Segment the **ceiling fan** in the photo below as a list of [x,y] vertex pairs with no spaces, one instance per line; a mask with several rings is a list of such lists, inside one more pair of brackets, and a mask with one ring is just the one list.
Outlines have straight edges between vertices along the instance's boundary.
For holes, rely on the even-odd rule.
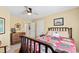
[[38,13],[37,13],[32,10],[33,9],[27,6],[23,6],[25,7],[25,9],[23,13],[29,15],[38,15]]

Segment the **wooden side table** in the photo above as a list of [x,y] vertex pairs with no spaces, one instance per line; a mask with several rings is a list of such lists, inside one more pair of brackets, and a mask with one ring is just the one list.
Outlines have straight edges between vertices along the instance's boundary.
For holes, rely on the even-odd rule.
[[4,53],[6,53],[6,47],[8,46],[4,45],[0,45],[0,48],[4,48]]

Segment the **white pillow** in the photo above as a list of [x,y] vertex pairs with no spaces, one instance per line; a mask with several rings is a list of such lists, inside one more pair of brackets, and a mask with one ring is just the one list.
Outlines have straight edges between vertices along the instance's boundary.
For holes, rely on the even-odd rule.
[[60,36],[58,31],[53,31],[52,36],[55,37],[59,37]]
[[61,37],[69,38],[69,34],[68,31],[60,31],[59,34]]

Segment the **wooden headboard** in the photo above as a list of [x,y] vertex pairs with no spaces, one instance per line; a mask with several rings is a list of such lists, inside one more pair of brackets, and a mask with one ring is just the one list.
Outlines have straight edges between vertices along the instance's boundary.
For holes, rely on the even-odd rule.
[[68,31],[70,39],[71,37],[72,39],[72,28],[66,27],[51,27],[47,29],[49,30],[47,31]]

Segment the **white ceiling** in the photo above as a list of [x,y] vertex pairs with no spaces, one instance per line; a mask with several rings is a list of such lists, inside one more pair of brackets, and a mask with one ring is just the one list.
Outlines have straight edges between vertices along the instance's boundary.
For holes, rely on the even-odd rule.
[[25,14],[22,12],[26,9],[25,8],[24,6],[9,6],[6,8],[8,8],[11,14],[11,15],[24,18],[25,19],[33,20],[39,18],[43,17],[56,13],[60,12],[71,9],[76,8],[76,6],[28,6],[32,8],[33,14],[30,16],[26,14]]

